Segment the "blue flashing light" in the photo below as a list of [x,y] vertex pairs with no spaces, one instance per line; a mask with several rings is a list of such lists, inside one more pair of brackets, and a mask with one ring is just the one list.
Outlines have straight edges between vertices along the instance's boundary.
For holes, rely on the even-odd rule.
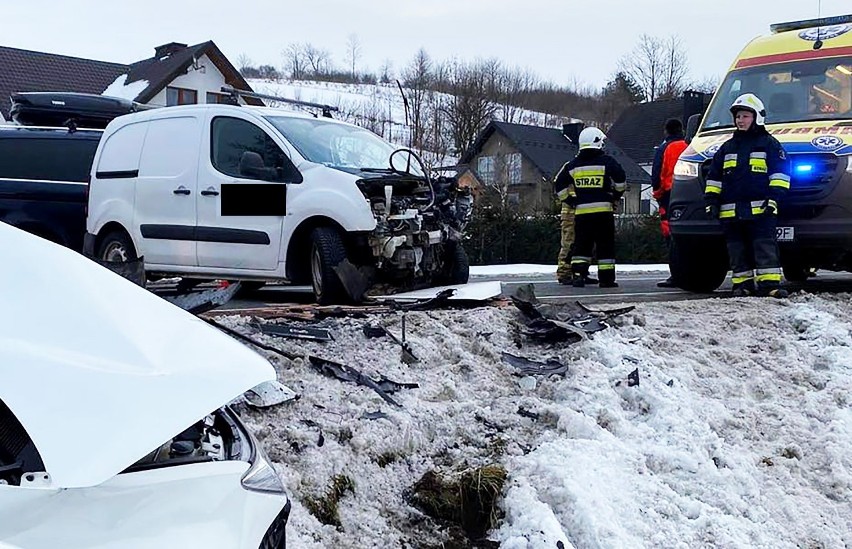
[[814,165],[809,163],[799,163],[794,166],[794,171],[798,174],[802,175],[811,174],[814,169]]

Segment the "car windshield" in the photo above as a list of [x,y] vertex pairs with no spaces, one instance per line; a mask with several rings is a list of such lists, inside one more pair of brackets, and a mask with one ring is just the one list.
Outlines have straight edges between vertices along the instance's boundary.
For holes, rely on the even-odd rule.
[[[320,118],[315,119],[290,117],[270,116],[266,119],[275,126],[299,152],[306,160],[346,171],[373,170],[385,170],[390,168],[389,160],[391,153],[398,148],[365,129]],[[411,172],[420,175],[421,171],[415,166],[411,166]],[[396,167],[402,167],[405,163],[395,160]]]
[[815,59],[759,66],[732,71],[726,78],[717,91],[702,129],[733,127],[733,122],[729,107],[740,94],[753,93],[762,99],[766,108],[766,124],[819,120],[839,120],[852,118],[852,57],[838,57],[834,58]]

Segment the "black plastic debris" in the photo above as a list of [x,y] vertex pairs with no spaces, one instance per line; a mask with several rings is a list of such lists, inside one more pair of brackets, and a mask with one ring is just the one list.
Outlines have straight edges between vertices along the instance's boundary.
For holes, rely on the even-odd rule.
[[348,259],[344,259],[341,263],[333,267],[349,297],[355,303],[359,303],[364,300],[364,296],[370,285],[369,277],[363,271],[363,269],[357,267],[351,263]]
[[638,386],[640,383],[639,372],[638,367],[628,374],[628,387]]
[[674,383],[674,381],[675,380],[671,379],[665,384],[669,387],[673,387]]
[[137,259],[125,261],[106,261],[95,258],[91,259],[102,266],[123,277],[144,288],[146,287],[146,278],[144,264],[144,256]]
[[415,383],[403,383],[394,381],[381,374],[380,379],[375,383],[387,393],[391,394],[403,389],[415,389],[419,388],[419,384]]
[[520,408],[519,406],[517,413],[523,417],[526,417],[534,420],[538,420],[540,416],[539,415],[538,413],[527,410],[521,406]]
[[610,327],[612,318],[633,311],[633,306],[607,310],[593,310],[578,302],[566,304],[543,304],[536,298],[532,283],[517,288],[514,294],[510,296],[514,305],[521,311],[525,319],[525,328],[521,331],[523,335],[547,342],[567,342],[571,344],[581,341],[591,334]]
[[566,375],[568,372],[568,366],[555,359],[551,358],[544,362],[539,362],[523,357],[517,356],[507,352],[503,352],[502,355],[503,360],[512,366],[517,370],[517,375],[549,375],[553,374]]
[[397,407],[402,407],[399,403],[393,399],[387,391],[374,380],[352,367],[314,356],[308,356],[309,362],[312,366],[323,374],[344,381],[352,382],[372,389],[385,401]]
[[261,323],[254,325],[264,334],[280,337],[318,341],[330,341],[334,339],[331,333],[328,329],[322,328],[290,325],[288,324],[270,324]]

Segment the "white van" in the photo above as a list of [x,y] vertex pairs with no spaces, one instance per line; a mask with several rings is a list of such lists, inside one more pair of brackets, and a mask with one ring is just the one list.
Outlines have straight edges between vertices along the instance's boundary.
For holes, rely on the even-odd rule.
[[471,213],[472,198],[450,178],[430,178],[418,165],[416,154],[397,148],[365,129],[336,120],[278,109],[211,104],[162,108],[118,117],[107,126],[94,158],[88,204],[86,254],[108,261],[127,261],[143,257],[148,274],[245,280],[257,285],[269,280],[311,284],[320,304],[359,299],[368,285],[384,281],[402,288],[468,282],[468,261],[460,240]]

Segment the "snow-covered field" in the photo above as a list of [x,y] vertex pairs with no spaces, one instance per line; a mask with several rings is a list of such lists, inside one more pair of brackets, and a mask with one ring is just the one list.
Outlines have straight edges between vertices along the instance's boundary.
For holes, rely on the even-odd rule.
[[[487,464],[502,464],[509,474],[498,505],[502,517],[487,537],[508,548],[609,547],[779,547],[834,548],[852,544],[852,295],[795,295],[785,301],[755,298],[705,300],[642,304],[591,339],[574,345],[542,345],[517,335],[521,314],[513,306],[406,313],[407,338],[420,362],[409,366],[400,361],[400,348],[387,338],[367,339],[361,329],[366,322],[380,323],[399,336],[400,315],[326,320],[319,324],[332,330],[335,341],[324,343],[277,339],[260,335],[239,316],[219,319],[291,353],[312,354],[353,366],[377,379],[382,374],[395,381],[419,383],[419,388],[396,392],[400,409],[386,403],[370,389],[321,375],[301,359],[290,361],[269,353],[282,381],[302,395],[299,400],[244,416],[263,441],[292,495],[293,507],[288,528],[288,547],[440,547],[447,531],[409,504],[411,487],[429,470],[449,475]],[[348,477],[355,487],[339,500],[340,527],[321,524],[305,507],[307,499],[324,495],[336,474]],[[539,360],[554,358],[570,366],[567,375],[520,377],[501,357],[504,351]],[[627,375],[638,367],[641,384],[628,387]]]

